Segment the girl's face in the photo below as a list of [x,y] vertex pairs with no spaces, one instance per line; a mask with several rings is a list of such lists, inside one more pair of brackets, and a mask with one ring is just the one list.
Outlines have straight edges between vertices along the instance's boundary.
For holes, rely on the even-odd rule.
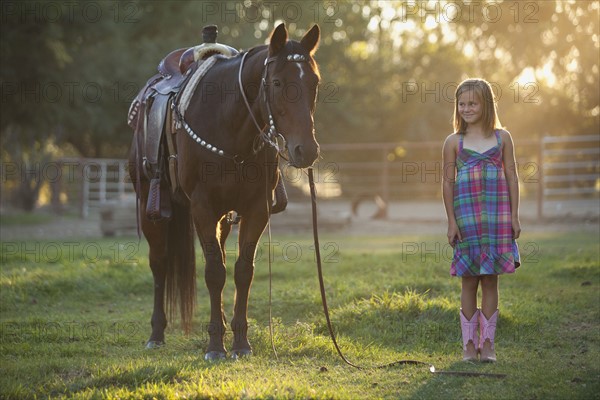
[[483,111],[482,103],[477,94],[472,90],[467,90],[460,95],[458,99],[458,112],[460,116],[464,119],[467,124],[472,124],[476,123],[481,120],[482,115]]

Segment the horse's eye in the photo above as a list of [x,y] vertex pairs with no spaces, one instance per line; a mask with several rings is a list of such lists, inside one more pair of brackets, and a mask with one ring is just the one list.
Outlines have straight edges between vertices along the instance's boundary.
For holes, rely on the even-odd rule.
[[274,80],[273,82],[274,86],[278,86],[277,87],[281,86],[281,82],[278,80]]

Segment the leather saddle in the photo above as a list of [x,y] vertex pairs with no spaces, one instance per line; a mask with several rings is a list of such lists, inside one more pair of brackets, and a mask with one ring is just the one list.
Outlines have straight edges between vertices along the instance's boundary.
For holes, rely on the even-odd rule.
[[[203,28],[203,44],[194,47],[177,49],[166,55],[157,66],[158,74],[150,78],[132,102],[128,114],[128,124],[141,139],[139,142],[143,172],[150,181],[150,192],[146,209],[148,218],[154,221],[167,220],[171,217],[169,185],[173,194],[178,191],[177,170],[177,154],[174,138],[172,103],[177,103],[178,97],[189,79],[205,59],[217,54],[229,57],[238,54],[236,50],[228,46],[216,43],[216,25]],[[287,196],[282,177],[279,178],[275,192],[275,202],[272,208],[272,213],[282,212],[287,206]],[[161,184],[161,180],[168,176],[170,185]],[[168,174],[163,164],[168,159]],[[168,152],[168,157],[163,156]]]
[[143,136],[143,150],[145,165],[145,172],[158,162],[158,158],[160,139],[164,130],[167,115],[170,111],[168,102],[179,94],[187,81],[202,62],[209,57],[217,54],[230,57],[238,53],[234,48],[217,43],[209,42],[195,47],[178,49],[171,52],[160,61],[157,68],[159,73],[153,76],[145,85],[133,101],[128,114],[128,123],[134,130],[139,129],[140,118],[144,118],[143,127],[140,132]]
[[[145,172],[149,172],[147,168],[158,163],[159,145],[169,108],[168,103],[170,99],[180,92],[186,79],[190,74],[180,73],[179,60],[182,54],[189,49],[185,48],[176,50],[168,54],[158,65],[159,74],[154,75],[145,85],[133,101],[129,111],[128,124],[142,136],[143,149],[142,150],[145,164]],[[194,68],[191,68],[184,72],[190,72]]]

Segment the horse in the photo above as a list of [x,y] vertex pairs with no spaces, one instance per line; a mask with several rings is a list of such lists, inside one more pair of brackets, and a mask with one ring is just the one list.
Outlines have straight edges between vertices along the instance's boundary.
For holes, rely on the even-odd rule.
[[199,83],[189,101],[189,105],[174,136],[177,162],[176,174],[181,189],[171,196],[172,218],[157,222],[147,218],[146,209],[151,184],[150,179],[140,172],[144,168],[141,152],[139,135],[134,135],[130,152],[130,175],[138,197],[138,210],[139,225],[149,246],[149,261],[154,283],[154,304],[151,319],[151,334],[146,344],[147,349],[164,345],[167,320],[172,321],[178,305],[183,328],[186,334],[190,332],[196,299],[195,232],[199,238],[205,261],[204,276],[210,299],[210,320],[207,327],[209,339],[205,354],[206,361],[226,358],[228,354],[224,342],[226,319],[222,301],[226,275],[225,242],[233,226],[227,218],[233,210],[240,218],[238,244],[239,253],[234,269],[235,295],[231,329],[234,335],[230,354],[234,358],[252,355],[252,348],[248,339],[247,309],[250,289],[254,274],[256,249],[271,213],[273,192],[280,177],[278,165],[280,157],[285,153],[291,166],[302,169],[312,166],[319,156],[319,145],[316,139],[313,118],[320,75],[314,56],[320,40],[320,29],[316,24],[298,41],[289,39],[285,24],[280,24],[270,33],[269,45],[259,45],[230,58],[214,55],[215,62]]

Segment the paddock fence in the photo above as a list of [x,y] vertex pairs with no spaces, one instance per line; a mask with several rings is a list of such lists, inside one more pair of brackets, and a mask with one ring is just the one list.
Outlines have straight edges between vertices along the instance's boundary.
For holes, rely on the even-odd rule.
[[[441,185],[443,171],[440,142],[361,143],[323,144],[321,152],[322,157],[315,165],[315,174],[320,197],[335,198],[355,203],[364,199],[376,201],[381,205],[380,218],[386,218],[386,204],[398,201],[424,201],[441,198]],[[522,199],[536,199],[538,218],[544,218],[544,204],[547,200],[560,199],[600,199],[600,135],[581,135],[583,136],[544,137],[540,140],[519,140],[516,146],[517,163]],[[127,172],[127,159],[90,159],[64,158],[59,160],[65,178],[52,187],[62,193],[63,207],[76,207],[83,219],[95,213],[104,203],[121,201],[125,198],[133,196],[133,188]],[[306,176],[291,167],[282,165],[282,172],[291,200],[300,200],[307,192]]]
[[[56,190],[60,190],[69,207],[78,209],[81,218],[87,218],[92,214],[96,214],[102,205],[112,202],[116,203],[121,202],[129,196],[134,196],[134,190],[128,172],[128,161],[124,159],[82,158],[62,158],[57,161],[62,169],[62,179],[58,182]],[[55,199],[59,196],[51,196]]]
[[[441,147],[439,142],[399,142],[393,143],[343,144],[327,144],[322,146],[323,159],[319,162],[323,184],[333,184],[338,186],[342,196],[352,200],[372,197],[380,199],[381,204],[388,204],[393,201],[440,199],[443,170],[441,158]],[[544,202],[548,200],[580,198],[591,198],[598,199],[600,192],[600,135],[584,135],[580,136],[556,137],[547,136],[539,140],[520,140],[516,147],[516,157],[522,199],[536,199],[538,218],[543,218]],[[385,218],[385,208],[381,211]]]

